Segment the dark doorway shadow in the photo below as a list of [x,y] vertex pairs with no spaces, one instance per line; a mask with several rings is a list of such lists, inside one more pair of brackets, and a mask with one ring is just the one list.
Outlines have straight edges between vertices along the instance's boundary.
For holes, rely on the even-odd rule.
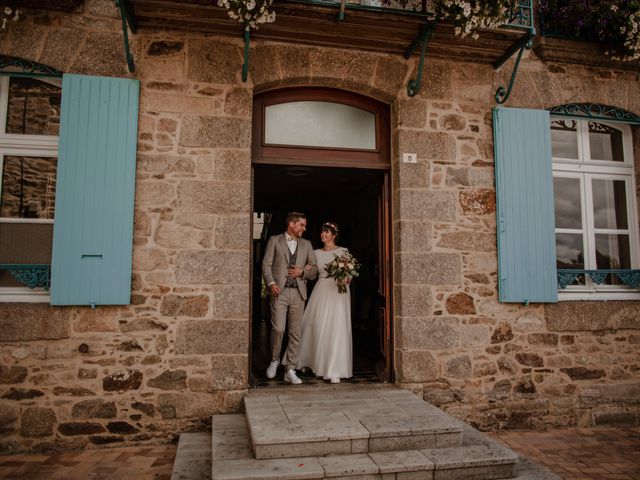
[[[321,248],[320,233],[322,223],[328,220],[338,222],[342,231],[337,244],[347,247],[362,264],[359,277],[351,285],[352,329],[354,348],[354,376],[344,383],[362,383],[386,381],[385,375],[381,373],[383,330],[379,313],[379,274],[380,270],[378,197],[385,178],[384,171],[375,169],[315,167],[256,164],[253,172],[254,198],[252,316],[251,385],[261,387],[282,385],[282,367],[273,381],[266,378],[265,370],[270,360],[270,323],[269,300],[261,273],[261,265],[264,248],[269,237],[284,232],[286,214],[291,211],[302,211],[308,216],[307,230],[304,237],[310,240],[315,248]],[[323,384],[324,380],[302,374],[304,383]],[[310,282],[311,291],[314,282]]]

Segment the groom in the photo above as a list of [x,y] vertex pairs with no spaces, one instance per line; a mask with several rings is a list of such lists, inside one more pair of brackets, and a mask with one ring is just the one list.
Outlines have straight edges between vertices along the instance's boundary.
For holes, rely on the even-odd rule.
[[286,219],[287,228],[285,233],[272,236],[267,244],[262,265],[262,271],[271,296],[270,304],[271,310],[271,361],[266,373],[268,378],[274,378],[276,374],[285,328],[289,327],[288,346],[282,360],[285,367],[284,381],[294,384],[303,383],[295,372],[300,340],[301,326],[307,293],[306,281],[317,277],[316,259],[310,241],[301,238],[306,229],[307,220],[305,214],[298,212],[290,212]]

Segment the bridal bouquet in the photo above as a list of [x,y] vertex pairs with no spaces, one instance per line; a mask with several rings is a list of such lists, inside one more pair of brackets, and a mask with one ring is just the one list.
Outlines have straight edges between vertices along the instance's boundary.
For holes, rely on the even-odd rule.
[[334,259],[325,266],[328,276],[335,279],[338,285],[338,289],[339,293],[347,293],[347,285],[351,278],[359,276],[359,271],[361,264],[349,253],[347,252],[339,256],[334,254]]

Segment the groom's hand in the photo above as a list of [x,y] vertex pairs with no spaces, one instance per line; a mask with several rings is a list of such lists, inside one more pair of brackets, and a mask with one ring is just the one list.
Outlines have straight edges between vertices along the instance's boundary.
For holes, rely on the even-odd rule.
[[270,289],[271,295],[275,297],[279,296],[280,293],[280,289],[276,283],[270,285]]
[[301,277],[303,274],[303,269],[299,267],[295,266],[289,268],[288,272],[288,276],[294,278]]

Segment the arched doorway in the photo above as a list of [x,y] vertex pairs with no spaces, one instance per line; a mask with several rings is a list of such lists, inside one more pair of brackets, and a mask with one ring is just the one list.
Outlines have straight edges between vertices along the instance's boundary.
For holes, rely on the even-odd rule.
[[319,237],[321,223],[331,219],[341,225],[340,244],[346,246],[363,264],[360,277],[352,284],[352,326],[354,346],[354,377],[352,383],[393,381],[392,362],[390,216],[390,151],[389,106],[366,97],[330,88],[301,87],[263,93],[254,97],[252,154],[253,234],[252,334],[250,357],[251,384],[255,386],[275,385],[282,378],[279,374],[274,381],[267,381],[264,371],[268,362],[270,324],[268,302],[260,269],[263,250],[269,237],[284,231],[284,219],[288,211],[304,211],[308,216],[308,229],[305,235],[317,249],[322,246]]

